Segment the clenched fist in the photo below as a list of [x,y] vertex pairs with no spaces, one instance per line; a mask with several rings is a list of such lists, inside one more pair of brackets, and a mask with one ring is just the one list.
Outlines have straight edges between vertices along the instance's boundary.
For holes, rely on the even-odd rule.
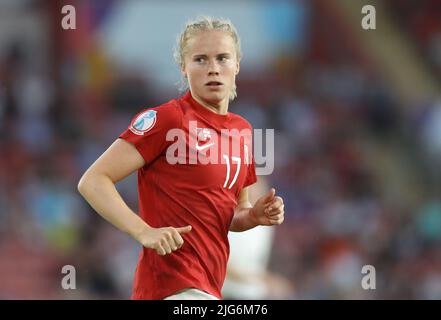
[[156,251],[159,255],[163,256],[177,250],[182,247],[184,241],[182,237],[182,234],[190,232],[192,228],[191,226],[184,226],[186,227],[173,228],[175,227],[152,228],[148,228],[143,231],[137,238],[138,242],[140,242],[144,247],[152,249]]
[[275,196],[275,189],[271,187],[271,189],[268,193],[257,200],[252,209],[250,213],[253,217],[258,225],[270,226],[271,225],[280,225],[284,220],[284,204],[283,199],[279,196]]

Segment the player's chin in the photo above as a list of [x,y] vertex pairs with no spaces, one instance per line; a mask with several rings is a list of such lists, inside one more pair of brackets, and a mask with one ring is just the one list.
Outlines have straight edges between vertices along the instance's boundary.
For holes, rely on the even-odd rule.
[[223,91],[209,91],[204,94],[205,98],[206,101],[216,104],[226,99],[226,93]]

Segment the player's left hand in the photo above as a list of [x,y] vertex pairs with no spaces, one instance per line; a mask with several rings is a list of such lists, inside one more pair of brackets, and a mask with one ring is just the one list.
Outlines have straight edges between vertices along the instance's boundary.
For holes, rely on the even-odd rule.
[[284,220],[284,206],[283,199],[279,196],[275,196],[275,189],[271,188],[269,192],[265,195],[258,199],[253,207],[250,211],[250,213],[256,220],[257,225],[263,225],[267,226],[274,225],[280,225]]

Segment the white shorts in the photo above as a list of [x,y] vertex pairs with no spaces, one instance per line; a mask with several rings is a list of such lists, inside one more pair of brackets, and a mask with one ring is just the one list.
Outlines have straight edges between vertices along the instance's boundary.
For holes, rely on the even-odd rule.
[[163,299],[166,300],[219,300],[218,298],[201,290],[193,288],[188,288],[181,290],[176,293],[165,298]]

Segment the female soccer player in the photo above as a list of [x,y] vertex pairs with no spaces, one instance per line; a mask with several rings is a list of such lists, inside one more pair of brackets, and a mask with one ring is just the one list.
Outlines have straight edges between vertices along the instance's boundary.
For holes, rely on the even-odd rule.
[[[241,54],[239,36],[230,21],[204,17],[196,21],[188,23],[179,38],[176,48],[177,61],[189,87],[185,95],[157,107],[145,109],[135,116],[129,126],[109,148],[92,164],[79,181],[78,190],[93,208],[105,219],[121,230],[129,234],[143,246],[135,275],[132,299],[221,299],[221,289],[224,281],[229,253],[228,231],[245,231],[259,225],[280,225],[284,218],[284,207],[282,198],[275,195],[273,188],[252,206],[249,201],[247,187],[256,182],[256,177],[250,140],[239,132],[251,132],[251,125],[241,117],[228,111],[229,102],[236,97],[235,79],[239,71]],[[139,215],[135,214],[125,203],[115,188],[115,184],[136,170],[138,171]]]

